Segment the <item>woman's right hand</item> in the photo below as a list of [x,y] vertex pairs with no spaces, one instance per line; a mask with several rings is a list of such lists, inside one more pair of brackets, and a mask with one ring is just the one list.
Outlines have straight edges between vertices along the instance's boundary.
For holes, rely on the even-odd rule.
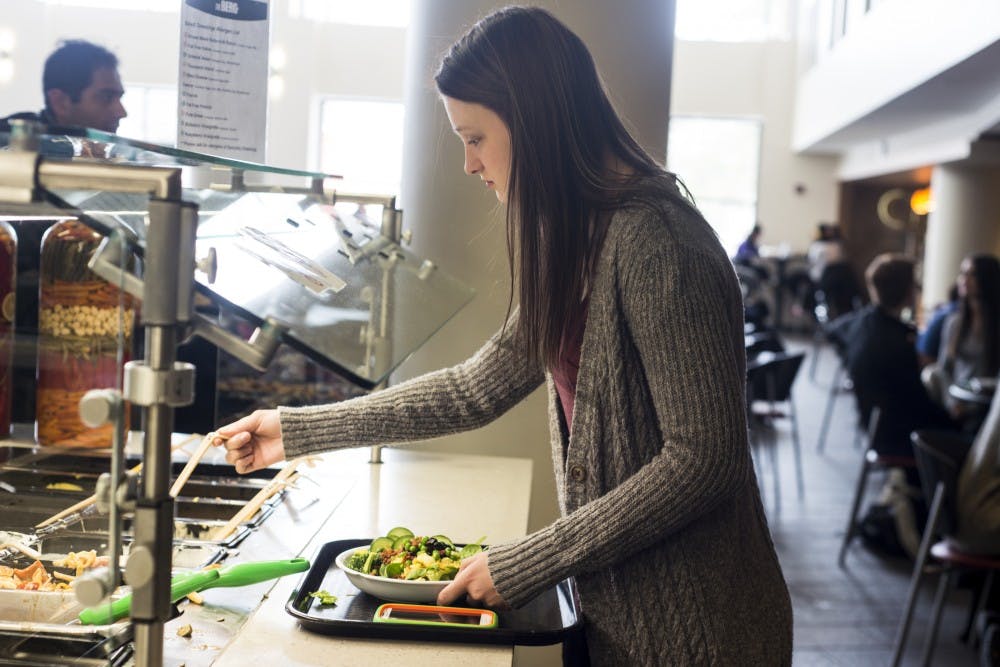
[[234,465],[237,473],[244,474],[265,468],[284,459],[285,455],[281,432],[278,410],[258,410],[247,416],[220,428],[215,432],[227,439],[218,438],[212,443],[217,446],[222,445],[226,450],[226,461]]

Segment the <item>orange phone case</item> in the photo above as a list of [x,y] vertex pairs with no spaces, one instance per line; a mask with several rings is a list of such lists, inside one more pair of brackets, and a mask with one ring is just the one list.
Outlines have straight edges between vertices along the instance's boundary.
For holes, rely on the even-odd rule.
[[[401,603],[385,603],[378,607],[373,618],[374,622],[388,622],[406,624],[474,628],[496,628],[498,620],[496,613],[491,610],[484,609]],[[450,622],[443,620],[433,620],[432,615],[449,616],[481,617],[486,613],[492,622],[484,624],[470,624]],[[383,614],[388,610],[421,614],[430,617],[426,620],[395,618],[390,615],[387,619]]]

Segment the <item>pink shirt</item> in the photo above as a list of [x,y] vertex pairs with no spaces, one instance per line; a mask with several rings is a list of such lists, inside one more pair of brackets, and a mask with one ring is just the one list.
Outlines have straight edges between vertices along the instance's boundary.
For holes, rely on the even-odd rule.
[[587,309],[587,304],[585,300],[564,331],[561,349],[557,363],[554,367],[550,369],[567,425],[567,429],[571,432],[572,426],[576,390],[580,361],[583,336],[586,323]]

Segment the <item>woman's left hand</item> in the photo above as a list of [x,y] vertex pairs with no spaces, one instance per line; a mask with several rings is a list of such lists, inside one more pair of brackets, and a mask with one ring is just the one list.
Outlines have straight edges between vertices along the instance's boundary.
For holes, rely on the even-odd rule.
[[460,565],[460,569],[454,580],[439,593],[437,600],[438,605],[448,606],[465,597],[469,602],[492,608],[506,608],[507,604],[494,586],[488,567],[488,553],[480,553],[463,560]]

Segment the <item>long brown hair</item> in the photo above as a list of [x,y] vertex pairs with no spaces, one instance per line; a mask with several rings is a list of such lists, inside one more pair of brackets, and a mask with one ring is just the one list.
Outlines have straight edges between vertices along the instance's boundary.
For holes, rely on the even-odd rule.
[[511,163],[507,194],[507,246],[512,285],[508,313],[516,291],[520,310],[518,325],[534,361],[550,366],[558,359],[564,326],[573,319],[591,283],[612,210],[629,200],[650,199],[648,177],[665,173],[629,133],[609,101],[590,54],[580,38],[545,10],[533,7],[507,7],[483,18],[452,46],[434,77],[439,92],[447,97],[484,106],[498,115],[510,129]]
[[[978,293],[979,315],[982,319],[980,331],[982,335],[982,371],[989,375],[996,375],[1000,369],[1000,260],[991,254],[975,254],[967,257],[970,262]],[[970,302],[971,297],[967,295],[961,301],[959,312],[958,334],[951,339],[949,347],[946,351],[949,358],[954,359],[962,342],[972,332],[973,314]]]

